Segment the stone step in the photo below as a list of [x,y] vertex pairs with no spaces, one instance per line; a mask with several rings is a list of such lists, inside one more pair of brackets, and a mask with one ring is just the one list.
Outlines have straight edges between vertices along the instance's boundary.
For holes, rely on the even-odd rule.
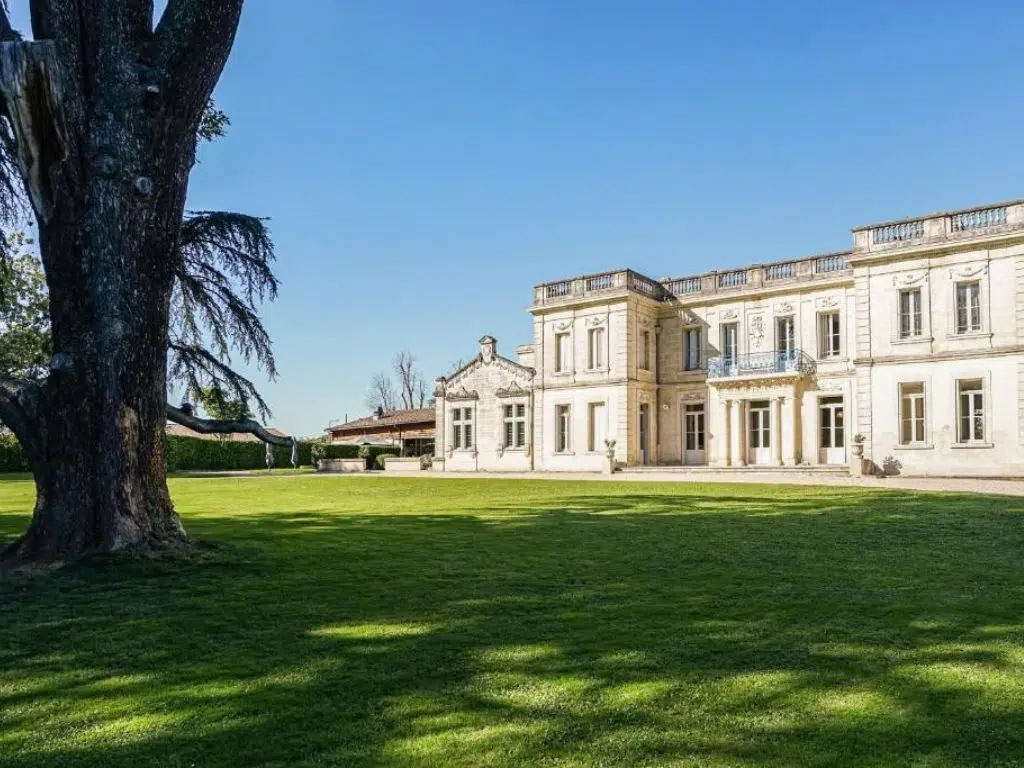
[[844,466],[805,465],[801,466],[767,466],[761,465],[729,467],[723,468],[704,466],[659,465],[625,467],[619,471],[623,473],[636,474],[706,474],[713,475],[719,473],[761,473],[780,474],[793,473],[806,475],[849,476],[849,468]]

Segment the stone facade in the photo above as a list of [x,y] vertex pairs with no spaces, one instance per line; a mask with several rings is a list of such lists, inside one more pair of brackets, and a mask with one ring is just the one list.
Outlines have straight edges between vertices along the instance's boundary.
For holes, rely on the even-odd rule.
[[[951,475],[1024,475],[1024,203],[1017,202],[855,228],[853,250],[658,282],[626,269],[537,285],[532,306],[533,342],[518,348],[519,364],[498,357],[491,337],[481,340],[481,354],[469,366],[438,383],[438,462],[450,469],[601,471],[607,465],[605,440],[611,440],[618,465],[778,466],[849,465],[861,451],[869,469],[891,473]],[[479,413],[476,449],[443,447],[442,427],[463,402],[472,402]],[[527,446],[519,446],[505,423],[510,401],[523,405],[528,416]]]

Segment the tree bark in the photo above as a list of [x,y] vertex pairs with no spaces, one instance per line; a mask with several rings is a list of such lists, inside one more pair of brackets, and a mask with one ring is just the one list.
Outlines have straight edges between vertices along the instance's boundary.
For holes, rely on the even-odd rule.
[[22,175],[36,214],[40,248],[49,286],[54,356],[49,377],[32,399],[35,415],[26,418],[19,439],[36,447],[29,454],[39,496],[29,529],[5,554],[6,561],[63,561],[96,552],[157,549],[185,542],[185,534],[167,490],[165,460],[166,374],[170,302],[189,173],[194,163],[196,127],[232,44],[242,0],[171,0],[157,31],[152,30],[152,0],[96,0],[86,12],[76,0],[33,3],[33,28],[56,42],[1,44],[0,81],[6,112],[17,131]]

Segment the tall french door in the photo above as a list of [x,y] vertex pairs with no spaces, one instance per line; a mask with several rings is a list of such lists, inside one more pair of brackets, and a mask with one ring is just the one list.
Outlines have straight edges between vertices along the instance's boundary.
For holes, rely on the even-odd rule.
[[749,428],[748,445],[748,464],[771,464],[771,421],[769,401],[750,401],[748,408],[748,424]]
[[705,404],[690,404],[685,406],[683,417],[684,421],[683,426],[684,441],[683,464],[688,465],[702,465],[706,463],[705,444]]
[[839,397],[827,397],[819,399],[819,416],[820,432],[819,463],[828,464],[842,465],[846,463],[845,418],[843,398]]

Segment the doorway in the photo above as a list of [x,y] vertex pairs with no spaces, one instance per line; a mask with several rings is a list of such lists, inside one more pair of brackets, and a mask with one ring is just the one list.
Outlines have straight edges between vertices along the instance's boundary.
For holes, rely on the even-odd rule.
[[771,438],[770,407],[768,401],[750,401],[748,408],[749,414],[748,419],[749,427],[748,464],[766,465],[771,463]]
[[843,398],[839,397],[826,397],[819,400],[820,441],[819,454],[819,463],[833,465],[846,465],[845,422]]
[[683,417],[684,421],[683,426],[684,443],[683,460],[683,465],[702,465],[706,464],[705,441],[705,405],[701,404],[689,404],[685,406]]

